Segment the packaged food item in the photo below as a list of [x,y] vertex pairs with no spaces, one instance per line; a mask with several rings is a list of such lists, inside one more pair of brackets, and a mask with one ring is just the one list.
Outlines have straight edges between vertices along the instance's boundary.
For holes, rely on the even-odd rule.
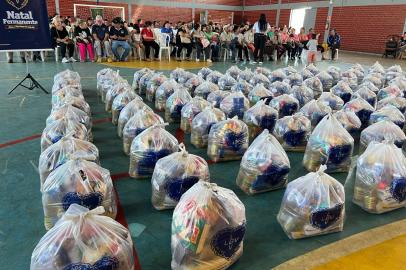
[[287,154],[275,137],[266,129],[265,129],[252,143],[243,156],[237,178],[236,183],[243,191],[249,195],[268,191],[284,187],[287,183],[287,177],[290,170],[290,163]]
[[67,95],[64,99],[60,100],[60,102],[53,104],[52,109],[53,110],[55,110],[67,104],[77,108],[83,111],[89,116],[91,116],[91,110],[89,105],[83,98],[79,97],[71,96],[72,95]]
[[119,70],[115,71],[117,72],[112,72],[110,75],[105,77],[99,82],[98,83],[99,89],[98,87],[99,92],[98,93],[101,98],[102,102],[105,102],[106,95],[109,90],[114,87],[114,86],[118,81],[122,79],[120,75],[119,74]]
[[288,66],[282,69],[285,73],[287,77],[288,76],[292,74],[293,73],[297,73],[297,70],[291,66]]
[[383,66],[377,61],[369,68],[368,73],[376,72],[379,73],[385,73],[385,70]]
[[348,132],[351,136],[355,139],[359,138],[360,133],[362,124],[360,119],[359,118],[353,111],[347,110],[339,110],[333,114],[336,118],[341,124]]
[[315,65],[311,63],[311,64],[306,67],[305,69],[309,71],[315,76],[319,73],[320,73],[320,71]]
[[180,127],[184,132],[189,133],[191,130],[191,125],[193,118],[205,108],[211,105],[204,99],[200,97],[196,96],[183,106],[181,112],[181,120]]
[[201,77],[205,80],[206,80],[207,76],[213,71],[209,68],[204,67],[198,71],[197,75]]
[[151,80],[155,73],[154,71],[149,71],[142,76],[139,81],[139,86],[137,90],[137,94],[141,95],[145,95],[146,94],[147,86],[150,80]]
[[294,97],[299,101],[299,106],[302,107],[309,102],[314,99],[314,95],[312,90],[308,87],[304,85],[300,85],[302,86],[293,86],[291,89],[290,94]]
[[226,115],[229,118],[236,116],[241,119],[242,119],[245,111],[249,109],[250,105],[250,103],[248,99],[240,92],[231,92],[230,94],[225,97],[224,98],[221,102],[220,104],[220,108]]
[[298,111],[299,109],[299,102],[296,98],[291,95],[287,94],[283,94],[272,99],[270,103],[270,106],[277,110],[279,114],[280,119],[281,118],[285,116],[292,115]]
[[304,80],[303,84],[311,89],[312,89],[314,97],[314,98],[318,98],[321,94],[323,91],[323,86],[319,78],[315,76],[316,77],[309,78],[305,80]]
[[145,104],[142,100],[138,99],[135,99],[131,101],[121,110],[118,121],[117,130],[118,135],[120,138],[122,137],[123,129],[125,125],[128,121],[135,113],[141,109],[145,108],[151,111],[153,111],[150,107]]
[[388,105],[379,109],[371,114],[370,117],[369,122],[371,125],[378,122],[383,120],[387,120],[391,121],[395,124],[397,125],[403,130],[405,122],[405,117],[401,111],[394,106],[388,104]]
[[361,98],[368,102],[374,109],[376,107],[377,99],[377,95],[367,87],[361,87],[355,92],[354,92],[352,97],[353,99],[357,98]]
[[181,72],[180,76],[177,81],[178,81],[179,84],[183,85],[191,78],[195,76],[196,76],[196,75],[188,71],[186,71],[182,73]]
[[166,100],[165,116],[166,121],[170,123],[174,122],[178,123],[181,119],[181,113],[183,106],[189,102],[192,98],[186,88],[182,87],[178,89],[172,94],[172,95],[168,97],[167,102]]
[[230,67],[226,72],[226,74],[227,74],[232,77],[236,80],[237,80],[239,75],[241,72],[241,70],[237,67],[239,66],[234,65]]
[[241,92],[245,95],[249,95],[248,94],[253,88],[253,86],[246,81],[239,79],[239,81],[231,87],[231,91],[234,92],[240,91]]
[[330,74],[325,71],[322,71],[315,76],[321,81],[323,89],[323,91],[327,92],[328,90],[329,92],[333,85],[333,78]]
[[330,91],[332,93],[335,95],[339,96],[344,102],[345,103],[347,103],[351,98],[353,94],[353,92],[350,86],[344,81],[338,81],[335,86],[332,87]]
[[190,154],[186,151],[185,147],[182,142],[179,146],[180,151],[171,154],[158,160],[155,167],[151,180],[152,186],[152,191],[151,202],[155,209],[159,210],[170,209],[175,207],[184,193],[188,191],[193,185],[200,181],[210,181],[208,164],[203,158],[196,155]]
[[139,82],[142,76],[143,76],[148,73],[153,72],[154,71],[148,68],[142,68],[134,73],[133,79],[132,88],[134,91],[137,91],[139,87]]
[[406,193],[405,189],[406,183],[406,162],[405,157],[401,150],[394,144],[391,141],[385,140],[382,142],[371,142],[363,154],[358,158],[354,188],[353,202],[358,205],[367,212],[379,214],[401,208],[406,206]]
[[155,109],[159,111],[163,111],[165,110],[166,102],[167,98],[175,92],[175,90],[179,89],[181,87],[175,80],[171,79],[170,79],[161,84],[156,91],[155,96]]
[[232,86],[234,86],[237,82],[234,78],[226,73],[220,77],[218,81],[218,85],[221,91],[222,90],[231,90]]
[[273,83],[277,81],[281,82],[286,79],[286,75],[284,71],[281,69],[277,69],[273,71],[272,71],[270,75],[268,77],[271,83]]
[[243,121],[247,124],[249,132],[249,136],[250,142],[265,129],[272,133],[277,119],[278,119],[278,113],[275,109],[265,104],[265,100],[259,100],[254,106],[247,110],[244,114]]
[[269,77],[271,74],[271,70],[267,68],[263,67],[258,67],[255,69],[255,73],[260,74],[262,74],[266,76],[267,77]]
[[369,74],[365,76],[363,82],[369,82],[373,84],[373,85],[379,89],[381,89],[383,85],[383,80],[379,75],[375,74]]
[[285,82],[276,81],[272,83],[271,83],[269,87],[269,88],[271,92],[273,97],[279,96],[283,94],[288,94],[291,92],[291,88],[289,84]]
[[223,74],[217,71],[213,71],[206,77],[206,81],[211,82],[215,84],[218,84],[219,80],[223,75]]
[[311,122],[312,128],[316,127],[319,122],[328,114],[332,112],[331,108],[323,103],[315,100],[311,100],[311,101],[304,105],[300,110],[301,113],[308,118]]
[[[303,80],[305,80],[309,78],[311,78],[315,76],[312,72],[305,68],[305,69],[302,70],[301,74],[303,78]],[[316,75],[318,73],[317,71]]]
[[333,86],[336,85],[341,78],[341,69],[335,66],[329,66],[326,71],[333,79],[332,84]]
[[206,81],[197,86],[194,92],[194,95],[197,96],[207,99],[208,95],[211,93],[219,90],[219,87],[215,84],[211,82],[207,81]]
[[394,85],[398,87],[404,92],[404,96],[405,96],[406,88],[406,77],[404,76],[400,77],[397,77],[391,80],[388,84],[389,85]]
[[179,79],[187,72],[182,68],[177,68],[171,72],[170,75],[170,79],[172,79],[179,83]]
[[140,97],[131,90],[123,92],[115,97],[113,102],[111,112],[112,110],[112,123],[117,126],[118,122],[119,116],[124,107],[133,100],[136,99],[142,101],[142,98]]
[[262,83],[266,88],[269,88],[270,82],[268,78],[264,74],[260,73],[254,73],[252,77],[250,77],[249,82],[251,85],[255,86]]
[[311,172],[288,183],[277,218],[278,221],[289,238],[296,239],[308,237],[342,231],[343,230],[345,215],[345,194],[343,185],[325,172],[327,166],[323,165],[315,172]]
[[351,163],[351,158],[354,147],[354,139],[335,117],[334,115],[330,114],[323,118],[313,131],[309,138],[306,148],[303,161],[303,166],[309,171],[317,171],[321,165],[327,165],[327,172],[345,172],[349,170]]
[[98,72],[97,73],[96,78],[97,88],[97,92],[100,93],[103,83],[107,80],[111,80],[112,77],[115,72],[110,68],[104,68],[106,69],[102,69]]
[[248,96],[248,100],[249,100],[251,105],[253,105],[257,103],[260,99],[266,97],[270,97],[272,96],[272,92],[266,88],[264,86],[262,83],[255,85],[254,88],[249,92]]
[[297,113],[291,116],[286,116],[281,118],[277,120],[273,131],[273,135],[275,136],[282,146],[286,151],[298,152],[302,152],[304,151],[309,137],[311,133],[311,121],[305,116],[301,113]]
[[377,109],[379,110],[388,105],[394,106],[395,107],[403,113],[405,113],[406,111],[406,99],[402,97],[388,97],[378,101],[377,105]]
[[356,75],[357,79],[357,83],[359,84],[362,83],[362,82],[364,78],[364,71],[358,70],[360,69],[355,68],[351,67],[353,68],[350,68],[351,72],[352,72]]
[[224,98],[231,94],[227,91],[217,90],[212,92],[207,96],[207,100],[213,107],[218,108],[220,107],[220,105]]
[[106,94],[105,103],[105,109],[107,112],[111,112],[111,110],[112,104],[115,98],[115,97],[124,92],[128,91],[128,92],[132,91],[131,87],[126,80],[122,79],[110,89],[109,90]]
[[161,73],[154,73],[153,75],[147,83],[146,92],[146,99],[151,102],[153,102],[155,98],[155,93],[159,86],[168,79],[166,76]]
[[231,119],[225,120],[212,125],[210,129],[208,140],[208,145],[207,154],[210,159],[214,162],[224,161],[229,160],[237,160],[241,159],[241,158],[248,147],[249,142],[248,129],[247,125],[235,116]]
[[70,104],[64,104],[64,105],[51,111],[51,113],[46,120],[46,124],[47,126],[59,119],[64,118],[74,121],[78,122],[84,125],[88,131],[88,134],[89,138],[92,138],[91,130],[92,126],[92,120],[90,116],[88,114],[81,110],[75,107]]
[[187,80],[184,85],[192,96],[195,96],[195,89],[200,85],[205,82],[204,79],[199,76],[197,76],[195,75]]
[[254,75],[254,74],[251,69],[250,69],[246,67],[244,70],[242,70],[238,76],[238,80],[241,80],[239,79],[249,82],[250,80]]
[[380,89],[377,95],[378,100],[381,100],[388,97],[403,97],[403,93],[400,89],[399,87],[393,85]]
[[226,119],[224,112],[219,109],[212,107],[206,107],[202,112],[197,114],[193,119],[191,125],[191,144],[198,148],[202,148],[207,146],[208,142],[208,137],[211,127],[215,124]]
[[59,104],[63,104],[64,99],[68,96],[72,96],[80,98],[84,100],[84,98],[80,85],[80,88],[78,88],[70,86],[65,86],[54,92],[52,92],[51,102],[52,106],[53,107]]
[[113,219],[102,215],[105,211],[102,206],[97,207],[92,210],[76,204],[72,204],[54,227],[44,235],[36,246],[31,257],[31,261],[30,270],[45,270],[98,269],[130,270],[134,269],[133,245],[129,231],[119,223]]
[[368,125],[369,118],[371,114],[375,111],[374,107],[370,106],[372,105],[366,101],[362,98],[356,97],[356,98],[351,100],[344,105],[343,109],[352,111],[358,116],[361,121],[362,125],[362,129]]
[[190,269],[226,269],[232,265],[242,255],[243,249],[243,243],[246,227],[245,207],[232,190],[220,187],[213,183],[200,181],[194,185],[182,196],[173,213],[171,242],[172,258],[171,267],[173,270]]
[[147,106],[143,106],[145,107],[139,109],[126,123],[123,129],[123,150],[125,154],[130,155],[130,149],[133,139],[146,129],[156,124],[163,124],[164,122],[162,118]]
[[105,215],[109,216],[114,219],[116,217],[117,209],[115,195],[112,180],[110,176],[110,172],[93,162],[76,158],[67,161],[51,172],[41,187],[43,209],[44,211],[44,225],[47,230],[51,229],[72,204],[78,204],[91,210],[99,206],[103,206],[105,210]]
[[367,88],[376,94],[377,94],[380,89],[375,86],[372,82],[368,81],[365,81],[361,83],[357,88],[357,90],[363,87],[366,87]]
[[80,77],[79,73],[73,71],[68,69],[58,73],[54,76],[54,85],[53,90],[56,90],[67,85],[80,85]]
[[303,81],[303,78],[301,74],[299,73],[293,73],[286,77],[287,78],[283,81],[286,81],[289,85],[293,87],[294,86],[298,86],[302,85]]
[[342,109],[344,102],[340,97],[331,92],[323,92],[317,100],[320,103],[331,108],[332,110],[336,111]]
[[164,129],[165,124],[157,123],[137,135],[132,142],[130,150],[130,158],[129,173],[130,177],[137,178],[137,179],[150,177],[152,174],[156,163],[159,159],[177,151],[178,147],[178,141],[174,136]]

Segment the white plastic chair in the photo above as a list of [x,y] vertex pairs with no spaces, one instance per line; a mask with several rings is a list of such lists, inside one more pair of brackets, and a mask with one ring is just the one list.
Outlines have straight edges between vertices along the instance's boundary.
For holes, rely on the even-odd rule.
[[164,33],[160,33],[159,38],[159,47],[160,45],[159,54],[159,60],[161,60],[162,52],[162,51],[166,50],[168,54],[168,59],[170,62],[170,36],[168,34]]

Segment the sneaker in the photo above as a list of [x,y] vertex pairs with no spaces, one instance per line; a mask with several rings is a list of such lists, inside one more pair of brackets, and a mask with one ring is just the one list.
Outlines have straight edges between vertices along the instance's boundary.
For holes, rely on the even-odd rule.
[[102,63],[102,58],[100,57],[98,57],[97,60],[98,63]]
[[78,61],[74,58],[72,57],[68,59],[70,60],[68,61],[72,62],[76,62]]
[[69,59],[68,60],[65,56],[62,60],[62,63],[69,63],[70,62]]
[[251,61],[250,64],[253,65],[258,63],[255,61]]
[[200,62],[200,59],[196,59],[196,62]]
[[110,58],[107,58],[107,62],[109,63],[113,62],[112,58],[108,57]]
[[257,63],[261,64],[259,65],[262,65],[264,63],[261,61]]
[[210,59],[205,60],[210,63],[213,61]]

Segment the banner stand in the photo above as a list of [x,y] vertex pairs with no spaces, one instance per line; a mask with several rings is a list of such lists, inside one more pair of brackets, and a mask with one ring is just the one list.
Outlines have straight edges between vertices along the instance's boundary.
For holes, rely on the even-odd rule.
[[[36,88],[37,88],[41,89],[44,93],[49,94],[49,92],[45,90],[41,84],[29,73],[28,62],[27,60],[26,63],[26,73],[27,75],[8,93],[10,95],[16,88],[20,86],[25,88],[29,90],[33,90]],[[23,83],[27,80],[29,81],[29,85],[28,86],[24,84]]]

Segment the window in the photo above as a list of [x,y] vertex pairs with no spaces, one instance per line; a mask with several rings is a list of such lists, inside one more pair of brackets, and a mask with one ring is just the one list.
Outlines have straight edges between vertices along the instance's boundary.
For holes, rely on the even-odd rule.
[[290,17],[290,21],[289,26],[295,28],[296,32],[297,33],[301,30],[299,29],[303,27],[306,13],[306,10],[310,8],[302,8],[300,9],[293,9],[291,12]]

